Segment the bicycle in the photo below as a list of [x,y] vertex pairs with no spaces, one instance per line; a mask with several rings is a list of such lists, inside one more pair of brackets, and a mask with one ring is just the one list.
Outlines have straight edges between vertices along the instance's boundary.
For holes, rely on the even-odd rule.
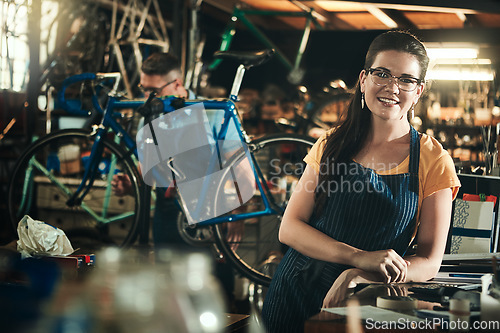
[[288,113],[287,117],[282,117],[275,120],[275,123],[280,127],[286,130],[294,133],[303,134],[315,137],[340,123],[344,112],[352,99],[353,95],[352,90],[347,88],[342,80],[335,80],[324,86],[319,90],[314,90],[310,93],[307,89],[301,90],[306,87],[299,87],[293,95],[289,102],[288,106],[293,112]]
[[[291,11],[259,10],[242,8],[238,5],[234,6],[231,18],[222,35],[220,50],[225,51],[229,49],[233,39],[236,34],[236,25],[239,20],[256,39],[263,43],[265,47],[276,50],[276,55],[279,61],[286,69],[289,72],[288,79],[291,83],[297,84],[301,82],[304,75],[304,71],[301,67],[302,59],[308,43],[311,30],[313,26],[317,29],[323,30],[323,26],[319,22],[325,20],[312,9],[297,2],[295,4],[301,11]],[[305,23],[302,35],[295,57],[294,63],[281,51],[277,47],[259,28],[247,18],[252,15],[280,17],[301,17],[305,18]],[[220,64],[221,60],[215,59],[209,66],[209,70],[213,70]]]
[[[145,107],[150,101],[160,105],[161,112],[167,113],[202,102],[205,109],[222,112],[225,123],[234,122],[240,141],[248,147],[248,152],[242,151],[228,159],[226,166],[232,166],[249,154],[252,168],[256,181],[256,188],[252,199],[237,210],[200,223],[194,229],[210,226],[218,248],[234,265],[238,271],[255,282],[267,286],[272,276],[259,266],[272,253],[280,252],[281,248],[277,235],[280,220],[294,186],[305,168],[305,164],[302,160],[315,141],[308,137],[295,134],[281,134],[266,136],[253,140],[245,132],[235,104],[242,79],[246,70],[269,59],[273,51],[268,50],[257,52],[218,52],[216,57],[237,60],[240,64],[236,73],[229,99],[221,100],[185,100],[174,97],[159,99],[150,96],[149,100],[121,100],[116,91],[117,81],[110,92],[106,107],[102,110],[96,96],[92,96],[92,105],[103,114],[101,122],[92,132],[76,129],[70,129],[54,132],[34,142],[23,154],[16,164],[9,188],[8,199],[9,213],[14,227],[25,214],[63,229],[71,240],[84,232],[102,241],[124,246],[132,245],[151,215],[151,206],[142,199],[148,195],[142,178],[137,168],[137,144],[115,119],[120,109],[139,109],[148,117],[147,111],[155,108]],[[117,171],[124,173],[131,179],[132,195],[125,198],[117,197],[111,191],[110,180]],[[72,76],[65,80],[58,96],[65,109],[75,109],[65,101],[64,92],[69,85],[79,82],[109,79],[110,74],[100,75],[88,73]],[[225,235],[227,224],[241,221],[245,227],[243,238],[235,243],[227,241]],[[76,154],[77,158],[67,158],[69,153],[74,153],[75,145],[84,154]],[[225,191],[225,175],[222,182],[217,186],[217,191]],[[182,231],[191,234],[192,225]],[[57,159],[60,164],[57,169]]]

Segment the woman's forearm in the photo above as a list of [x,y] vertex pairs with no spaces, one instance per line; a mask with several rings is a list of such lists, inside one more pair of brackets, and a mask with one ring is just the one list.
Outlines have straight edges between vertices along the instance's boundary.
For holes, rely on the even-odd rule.
[[375,272],[383,277],[382,281],[389,282],[401,282],[406,280],[407,270],[407,262],[392,249],[388,249],[376,251],[365,251],[354,247],[345,243],[340,242],[328,236],[304,222],[299,220],[294,220],[287,218],[285,224],[280,229],[280,241],[288,245],[304,255],[317,259],[325,261],[348,265],[370,272]]
[[315,190],[318,180],[318,174],[313,168],[308,165],[305,170],[291,197],[283,217],[279,232],[279,238],[281,242],[293,248],[299,252],[309,257],[324,261],[352,265],[353,257],[359,250],[346,244],[341,243],[330,237],[313,227],[309,224],[315,204]]
[[407,282],[422,282],[426,281],[435,277],[439,270],[441,264],[441,260],[428,258],[417,256],[412,256],[404,258],[410,262],[410,264],[408,267]]
[[362,251],[356,248],[336,240],[330,237],[306,223],[299,221],[288,221],[285,227],[280,228],[279,237],[281,242],[293,248],[299,252],[309,257],[324,261],[350,265],[354,265],[354,257]]
[[416,255],[405,258],[410,262],[407,279],[408,281],[419,282],[427,281],[435,276],[439,270],[446,245],[448,233],[450,225],[452,201],[452,190],[448,188],[436,192],[423,200],[422,204],[418,237],[417,242],[418,245]]

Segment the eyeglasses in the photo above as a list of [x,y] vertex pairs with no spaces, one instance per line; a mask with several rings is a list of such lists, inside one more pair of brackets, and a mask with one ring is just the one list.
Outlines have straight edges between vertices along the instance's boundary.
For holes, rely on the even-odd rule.
[[145,87],[140,83],[138,84],[138,88],[144,93],[149,92],[147,93],[151,93],[153,92],[157,94],[155,95],[161,95],[161,92],[164,88],[173,83],[176,82],[177,79],[175,79],[171,81],[160,87]]
[[392,83],[394,79],[397,85],[400,90],[408,92],[414,91],[417,87],[422,81],[422,80],[409,76],[403,76],[397,77],[393,75],[389,72],[382,69],[376,68],[370,68],[366,70],[371,74],[372,82],[380,86],[385,86]]

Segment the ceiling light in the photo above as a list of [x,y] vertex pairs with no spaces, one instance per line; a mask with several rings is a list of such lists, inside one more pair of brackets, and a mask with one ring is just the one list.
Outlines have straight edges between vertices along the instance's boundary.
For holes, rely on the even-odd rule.
[[457,12],[455,13],[459,19],[463,22],[465,22],[467,19],[466,15],[462,12]]
[[390,28],[397,28],[398,24],[393,20],[379,8],[373,5],[367,5],[364,5],[368,12],[374,16],[380,21]]
[[482,65],[491,65],[492,63],[490,59],[467,59],[469,58],[463,59],[465,58],[457,59],[444,58],[442,59],[435,59],[435,61],[434,65],[477,65],[475,66]]
[[491,69],[481,69],[467,68],[465,69],[435,69],[429,70],[426,76],[426,80],[440,80],[479,81],[493,81],[494,75]]
[[478,48],[427,48],[427,53],[430,59],[436,59],[476,59],[478,55]]

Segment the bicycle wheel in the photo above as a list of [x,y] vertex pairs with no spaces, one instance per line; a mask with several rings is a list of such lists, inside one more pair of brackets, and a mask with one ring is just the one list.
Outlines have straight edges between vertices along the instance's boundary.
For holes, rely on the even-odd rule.
[[347,109],[348,104],[353,96],[352,93],[346,92],[330,96],[325,100],[320,103],[317,108],[313,109],[309,117],[312,121],[319,120],[323,123],[327,124],[332,125],[339,122],[341,118],[343,111]]
[[[304,170],[306,165],[303,160],[316,140],[312,138],[295,134],[278,134],[264,137],[250,143],[249,148],[263,176],[268,199],[274,201],[273,207],[278,213],[250,218],[240,221],[218,224],[214,226],[216,243],[221,251],[235,266],[239,272],[253,281],[264,286],[268,286],[276,268],[269,264],[271,257],[273,263],[280,259],[286,250],[286,246],[280,243],[278,239],[278,234],[281,218],[293,190]],[[246,213],[264,210],[263,194],[257,189],[253,197],[246,204],[228,214]],[[227,241],[227,228],[244,228],[240,241]],[[233,180],[229,171],[226,180],[222,181],[216,194],[219,198],[219,191],[231,191]],[[243,152],[232,161],[237,164],[245,156]]]
[[213,229],[209,226],[204,226],[190,225],[187,220],[185,215],[182,211],[178,213],[176,221],[177,221],[177,229],[181,238],[185,243],[193,246],[200,247],[208,246],[214,243]]
[[[79,248],[83,251],[94,251],[104,244],[109,245],[125,246],[134,242],[141,214],[142,204],[139,190],[142,182],[137,169],[128,154],[115,143],[107,139],[102,140],[104,148],[98,174],[92,186],[80,205],[68,206],[67,200],[80,184],[87,163],[85,158],[93,145],[93,138],[86,130],[70,129],[52,133],[31,144],[17,162],[9,186],[8,198],[9,216],[15,228],[22,217],[27,215],[61,229],[65,232],[75,249]],[[114,195],[110,185],[111,178],[117,172],[125,173],[131,181],[131,195],[120,197]]]

